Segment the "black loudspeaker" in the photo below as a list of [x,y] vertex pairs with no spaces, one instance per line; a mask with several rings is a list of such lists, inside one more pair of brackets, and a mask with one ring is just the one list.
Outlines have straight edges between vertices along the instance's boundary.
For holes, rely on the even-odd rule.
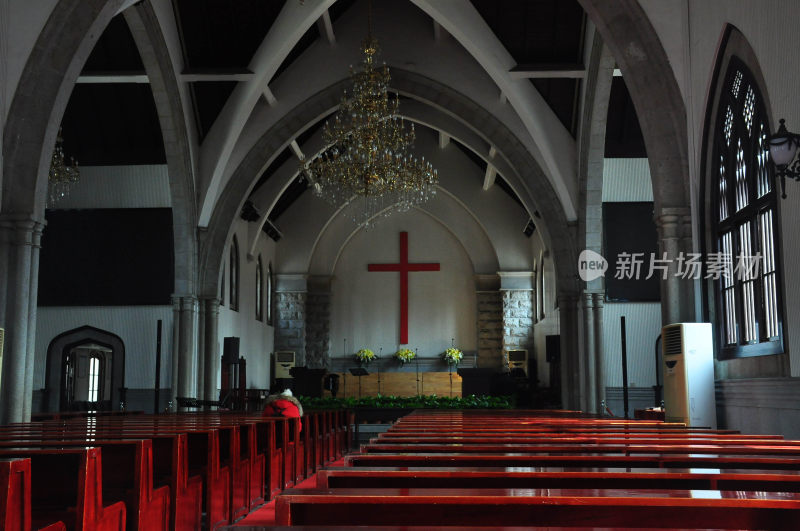
[[560,335],[546,335],[546,362],[556,362],[560,360]]
[[223,347],[223,360],[225,360],[229,363],[234,363],[238,361],[240,348],[240,337],[225,337]]

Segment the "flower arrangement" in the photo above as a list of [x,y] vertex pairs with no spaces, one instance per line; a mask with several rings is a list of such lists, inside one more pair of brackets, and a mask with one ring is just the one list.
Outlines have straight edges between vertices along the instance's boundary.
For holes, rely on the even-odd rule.
[[356,360],[360,363],[367,364],[377,358],[372,350],[366,348],[362,348],[356,352],[355,356]]
[[394,357],[398,359],[402,365],[414,359],[417,356],[413,350],[407,348],[403,348],[394,353]]
[[463,357],[462,351],[453,347],[451,347],[446,349],[442,355],[442,359],[449,365],[456,365],[460,362]]

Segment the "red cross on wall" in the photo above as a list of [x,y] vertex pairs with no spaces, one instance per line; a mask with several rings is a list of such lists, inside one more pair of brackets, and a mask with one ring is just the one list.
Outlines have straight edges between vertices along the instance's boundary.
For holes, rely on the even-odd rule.
[[368,271],[373,272],[400,272],[400,344],[408,344],[408,272],[433,271],[440,271],[440,263],[408,263],[408,232],[400,232],[400,263],[394,264],[368,264]]

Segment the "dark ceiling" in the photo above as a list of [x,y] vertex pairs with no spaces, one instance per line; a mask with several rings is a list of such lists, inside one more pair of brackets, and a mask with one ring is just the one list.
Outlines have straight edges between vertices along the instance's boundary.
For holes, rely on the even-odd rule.
[[[576,0],[471,0],[471,2],[519,66],[534,65],[572,65],[581,64],[583,60],[585,14]],[[545,78],[541,79],[530,79],[532,83],[568,130],[574,135],[577,128],[577,114],[580,83],[579,79]]]
[[609,100],[608,113],[606,128],[605,153],[605,158],[647,158],[644,140],[636,112],[628,90],[622,77],[614,77]]
[[[160,126],[150,86],[146,83],[80,83],[75,85],[62,120],[65,153],[83,165],[165,164],[166,159]],[[142,74],[144,70],[135,42],[122,15],[116,15],[98,40],[84,67],[82,75],[115,73]]]

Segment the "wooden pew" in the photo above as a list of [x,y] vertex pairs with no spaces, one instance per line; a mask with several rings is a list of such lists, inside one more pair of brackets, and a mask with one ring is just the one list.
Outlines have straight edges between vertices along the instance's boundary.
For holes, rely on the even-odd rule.
[[361,447],[361,454],[394,454],[401,453],[405,454],[416,453],[424,454],[439,453],[463,453],[495,454],[516,453],[549,454],[594,453],[631,455],[636,454],[700,454],[800,456],[800,446],[756,445],[723,445],[711,443],[697,444],[665,444],[630,444],[626,443],[606,444],[601,441],[597,443],[559,444],[433,444],[368,444]]
[[29,531],[31,527],[31,507],[30,503],[31,485],[31,464],[29,458],[18,458],[14,459],[2,458],[0,462],[0,531]]
[[690,469],[602,468],[571,469],[563,467],[516,469],[481,467],[444,468],[428,467],[390,467],[360,468],[336,467],[322,470],[316,476],[316,487],[320,489],[341,488],[368,488],[372,489],[393,488],[512,488],[524,489],[539,488],[655,489],[800,492],[800,471],[765,471]]
[[448,454],[411,454],[407,455],[393,454],[355,454],[346,456],[344,460],[345,466],[369,467],[381,466],[402,467],[416,466],[450,467],[562,467],[576,468],[594,467],[675,468],[690,468],[788,470],[800,470],[800,458],[788,457],[737,456],[693,455],[629,455],[581,454],[548,455],[526,454]]
[[229,477],[227,467],[219,466],[218,434],[216,430],[192,428],[181,429],[169,426],[155,427],[149,424],[83,424],[78,421],[60,424],[26,425],[0,428],[0,439],[12,437],[32,442],[47,441],[52,445],[62,445],[64,440],[76,444],[80,441],[91,445],[95,441],[110,441],[129,438],[148,438],[154,441],[154,476],[169,485],[171,497],[170,529],[195,530],[199,528],[203,509],[209,514],[209,520],[220,526],[229,522]]
[[79,529],[85,531],[123,531],[126,527],[126,507],[123,501],[104,506],[102,488],[102,468],[101,449],[92,447],[48,449],[42,448],[21,448],[0,448],[0,458],[29,458],[31,464],[30,489],[31,521],[33,529]]
[[[127,530],[147,529],[168,531],[170,527],[170,493],[168,485],[154,488],[152,441],[148,439],[130,440],[98,440],[90,442],[95,446],[101,448],[103,461],[102,474],[102,498],[108,502],[121,502],[126,505]],[[0,449],[25,446],[52,450],[69,447],[84,447],[88,444],[86,440],[39,441],[15,440],[0,437]]]
[[382,489],[378,492],[371,489],[292,489],[278,497],[276,503],[276,525],[411,525],[424,526],[447,525],[523,526],[532,522],[542,525],[581,525],[619,527],[706,527],[735,529],[748,528],[782,530],[796,530],[800,524],[800,493],[667,490],[563,489]]

